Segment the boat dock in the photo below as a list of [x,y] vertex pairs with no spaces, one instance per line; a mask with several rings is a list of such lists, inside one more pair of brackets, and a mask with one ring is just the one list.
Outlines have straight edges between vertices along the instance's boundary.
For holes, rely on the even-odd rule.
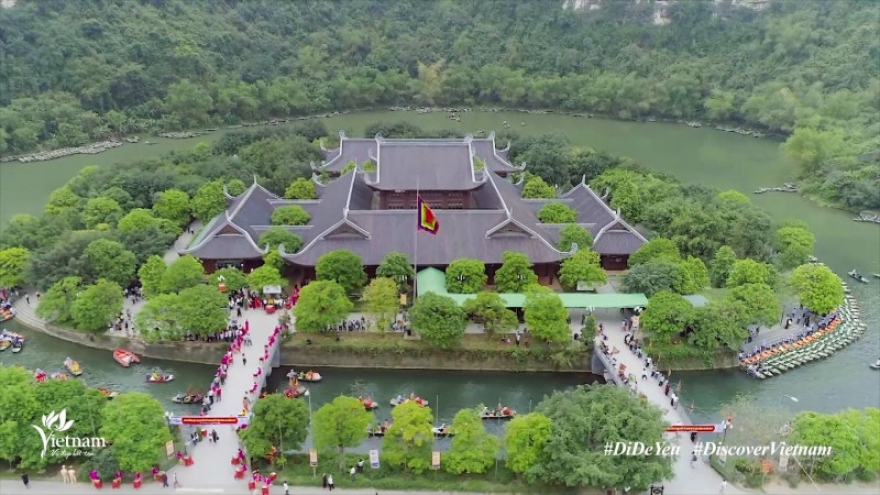
[[784,186],[767,188],[767,187],[760,188],[753,193],[756,194],[762,194],[768,192],[774,192],[795,193],[799,192],[798,191],[796,184],[786,183],[782,185]]

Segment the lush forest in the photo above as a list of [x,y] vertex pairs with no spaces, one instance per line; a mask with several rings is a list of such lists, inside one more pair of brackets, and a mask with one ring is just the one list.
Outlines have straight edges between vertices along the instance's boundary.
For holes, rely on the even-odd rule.
[[783,149],[798,164],[809,193],[853,209],[880,208],[880,166],[875,151],[880,149],[879,90],[876,61],[880,55],[880,7],[871,0],[775,1],[762,12],[706,1],[679,2],[668,7],[669,25],[652,25],[654,6],[648,2],[606,2],[600,10],[572,11],[542,0],[490,1],[348,1],[126,0],[122,1],[74,0],[62,2],[20,2],[12,9],[0,9],[0,153],[15,154],[36,149],[77,145],[115,135],[208,126],[336,110],[395,105],[472,105],[561,109],[630,119],[653,117],[737,122],[791,135]]

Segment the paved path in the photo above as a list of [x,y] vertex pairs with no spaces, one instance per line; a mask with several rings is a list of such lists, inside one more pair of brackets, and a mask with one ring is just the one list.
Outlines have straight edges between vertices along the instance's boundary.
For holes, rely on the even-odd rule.
[[[243,325],[245,320],[249,322],[249,334],[253,342],[252,346],[243,348],[243,354],[247,359],[247,364],[243,362],[241,355],[236,355],[233,364],[229,367],[226,383],[222,387],[222,398],[211,407],[210,416],[227,417],[240,416],[243,412],[243,400],[246,395],[253,403],[257,397],[250,392],[254,383],[258,380],[261,389],[267,374],[267,369],[263,369],[263,373],[259,378],[255,378],[255,374],[264,364],[268,369],[268,363],[261,363],[260,359],[269,340],[278,324],[278,314],[270,315],[261,310],[246,310],[239,322]],[[170,471],[177,474],[180,482],[184,487],[195,486],[235,484],[246,489],[246,480],[234,480],[235,467],[230,462],[239,448],[239,440],[232,426],[207,426],[206,430],[216,429],[220,441],[215,443],[203,441],[189,451],[194,461],[194,465],[187,467],[179,464]]]
[[187,231],[180,235],[173,245],[167,250],[163,257],[167,265],[170,264],[180,257],[178,251],[186,249],[194,238],[199,234],[203,226],[202,222],[200,220],[196,220],[187,227]]
[[[179,489],[162,488],[160,483],[149,482],[144,484],[140,489],[136,490],[129,483],[119,489],[111,490],[106,483],[103,490],[113,494],[128,495],[155,495],[172,493],[185,494],[220,494],[241,495],[249,493],[246,486],[218,483],[207,487],[212,481],[197,486],[183,484]],[[0,483],[0,495],[41,495],[46,494],[69,495],[94,495],[98,492],[90,484],[81,482],[76,485],[66,485],[60,482],[40,481],[31,481],[31,489],[26,489],[20,480],[14,480],[2,479]],[[480,493],[453,492],[435,491],[395,491],[368,489],[345,489],[337,488],[332,493],[342,495],[410,495],[414,493],[425,495],[487,495]],[[322,495],[330,493],[318,487],[310,487],[290,486],[291,495]],[[283,490],[279,482],[270,489],[270,495],[283,495]],[[209,477],[205,480],[214,479]]]

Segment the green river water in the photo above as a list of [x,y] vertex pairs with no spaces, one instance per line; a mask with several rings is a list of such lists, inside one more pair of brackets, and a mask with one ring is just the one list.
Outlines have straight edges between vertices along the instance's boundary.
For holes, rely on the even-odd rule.
[[[819,207],[795,194],[772,193],[754,196],[750,193],[757,188],[776,186],[792,179],[793,168],[781,155],[778,142],[674,124],[622,122],[600,119],[586,119],[552,114],[496,113],[464,113],[461,122],[452,122],[441,113],[427,114],[371,111],[326,119],[331,133],[343,129],[351,136],[360,136],[368,123],[406,119],[428,130],[459,127],[470,132],[500,130],[505,119],[521,134],[555,132],[567,135],[574,144],[628,156],[649,167],[674,174],[683,181],[742,191],[779,220],[799,219],[808,223],[817,237],[816,255],[843,276],[852,268],[865,272],[880,272],[880,227],[851,221],[850,213]],[[816,362],[772,379],[758,382],[737,371],[676,373],[674,378],[681,381],[683,402],[694,407],[693,417],[708,420],[718,419],[718,407],[738,393],[750,393],[766,404],[777,404],[783,394],[799,398],[799,403],[786,402],[794,410],[836,411],[846,407],[880,406],[880,373],[867,367],[880,357],[880,279],[868,285],[851,284],[870,329],[860,341],[824,361]],[[551,391],[591,380],[577,375],[380,372],[364,370],[327,370],[325,382],[313,387],[312,401],[315,407],[339,393],[351,393],[352,387],[368,391],[382,404],[395,394],[413,391],[433,401],[440,400],[439,420],[449,419],[456,409],[500,400],[522,411]],[[96,386],[151,391],[165,401],[179,390],[203,387],[211,375],[212,367],[147,360],[140,369],[122,371],[112,360],[109,352],[96,351],[27,331],[30,345],[19,356],[0,352],[0,363],[57,370],[66,355],[76,358],[87,368],[83,379]],[[156,145],[131,144],[96,155],[80,155],[42,163],[8,163],[0,165],[0,223],[17,213],[40,213],[48,195],[83,167],[155,157],[172,150],[189,148],[199,141],[215,139],[222,131],[196,139],[174,140],[150,138]],[[145,385],[144,377],[150,369],[162,369],[183,378],[171,385]],[[16,323],[6,323],[7,328],[25,332]]]

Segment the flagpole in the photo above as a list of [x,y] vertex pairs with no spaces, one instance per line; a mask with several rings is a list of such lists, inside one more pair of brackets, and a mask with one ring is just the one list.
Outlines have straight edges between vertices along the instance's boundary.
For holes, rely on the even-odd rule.
[[413,285],[413,299],[417,298],[417,282],[418,266],[417,262],[418,250],[418,236],[421,225],[421,211],[419,207],[420,181],[417,177],[416,201],[417,219],[417,227],[414,232],[414,253],[413,266],[414,270]]

